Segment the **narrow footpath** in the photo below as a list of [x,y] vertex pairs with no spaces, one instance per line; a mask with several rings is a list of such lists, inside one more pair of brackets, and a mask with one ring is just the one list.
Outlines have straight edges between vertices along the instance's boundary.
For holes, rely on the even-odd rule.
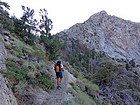
[[62,88],[58,89],[56,87],[56,78],[55,73],[53,69],[51,69],[52,71],[52,73],[54,77],[55,89],[51,90],[48,92],[49,96],[47,100],[47,105],[62,105],[63,102],[70,100],[75,97],[71,96],[73,95],[67,92],[68,88],[72,85],[68,84],[72,81],[75,82],[76,80],[76,78],[66,70],[65,69],[63,73],[63,77],[62,86],[61,84]]

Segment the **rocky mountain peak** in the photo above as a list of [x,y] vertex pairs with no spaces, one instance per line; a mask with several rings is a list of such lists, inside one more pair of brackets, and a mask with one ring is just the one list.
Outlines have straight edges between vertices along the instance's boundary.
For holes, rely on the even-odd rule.
[[88,19],[93,20],[105,17],[106,16],[108,16],[107,12],[103,10],[104,11],[101,11],[97,13],[96,13],[89,17],[91,18]]
[[139,23],[135,23],[127,20],[122,19],[118,17],[109,15],[104,11],[102,11],[93,15],[86,21],[82,23],[79,23],[74,25],[69,29],[64,32],[63,31],[57,34],[66,41],[66,39],[65,39],[66,37],[68,42],[70,39],[77,40],[81,43],[85,45],[89,50],[94,49],[98,51],[102,51],[106,53],[108,55],[115,58],[131,59],[135,59],[136,61],[140,61],[140,25]]

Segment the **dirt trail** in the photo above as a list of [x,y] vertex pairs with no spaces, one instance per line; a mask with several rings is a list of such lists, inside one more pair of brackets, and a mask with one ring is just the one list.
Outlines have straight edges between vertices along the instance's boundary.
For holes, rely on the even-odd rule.
[[[69,82],[71,81],[75,81],[76,80],[66,69],[63,73],[63,77],[62,86],[61,84],[62,88],[58,89],[56,87],[56,79],[53,80],[55,80],[55,89],[51,90],[47,93],[49,93],[48,101],[47,99],[47,105],[63,105],[61,104],[65,101],[67,101],[73,98],[72,94],[68,93],[67,90],[70,86]],[[55,74],[54,70],[52,68],[51,71],[52,69],[52,73],[54,77],[55,78],[56,77]]]

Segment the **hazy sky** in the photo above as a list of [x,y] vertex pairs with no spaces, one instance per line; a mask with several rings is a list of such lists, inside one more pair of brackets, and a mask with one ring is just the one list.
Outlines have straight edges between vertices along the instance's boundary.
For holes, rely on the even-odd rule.
[[23,14],[22,13],[21,5],[27,6],[30,8],[35,10],[36,15],[40,15],[38,13],[39,9],[43,9],[43,8],[47,9],[48,13],[48,18],[50,18],[53,22],[53,28],[51,32],[53,34],[64,30],[69,28],[73,25],[77,23],[82,23],[88,19],[93,14],[101,11],[104,10],[110,15],[114,15],[118,17],[122,18],[126,20],[130,20],[134,22],[140,22],[140,0],[1,0],[9,3],[10,7],[11,8],[10,13],[15,13],[16,16],[19,17]]

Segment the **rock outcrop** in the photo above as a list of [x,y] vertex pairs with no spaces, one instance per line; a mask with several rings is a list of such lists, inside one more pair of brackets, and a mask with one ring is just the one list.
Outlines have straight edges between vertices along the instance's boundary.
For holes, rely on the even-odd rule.
[[1,83],[0,90],[0,105],[18,105],[16,99],[13,94],[11,90],[11,88],[10,90],[7,86],[8,82],[6,79],[7,78],[4,78],[0,73],[0,85]]
[[[10,88],[8,88],[8,82],[6,78],[5,79],[1,73],[0,74],[0,105],[17,105],[17,102],[15,97],[12,92]],[[0,70],[1,72],[6,70],[5,59],[7,53],[3,42],[1,40],[0,42]],[[0,39],[2,39],[2,35],[0,33]]]
[[71,28],[61,32],[57,34],[62,39],[66,41],[71,44],[72,43],[68,40],[74,40],[80,42],[84,44],[90,49],[94,49],[98,51],[102,51],[106,53],[108,55],[114,58],[134,59],[137,61],[140,61],[140,23],[136,23],[119,18],[115,16],[108,15],[105,11],[100,11],[102,12],[97,13],[92,16],[86,21],[83,23],[79,23],[71,27]]

